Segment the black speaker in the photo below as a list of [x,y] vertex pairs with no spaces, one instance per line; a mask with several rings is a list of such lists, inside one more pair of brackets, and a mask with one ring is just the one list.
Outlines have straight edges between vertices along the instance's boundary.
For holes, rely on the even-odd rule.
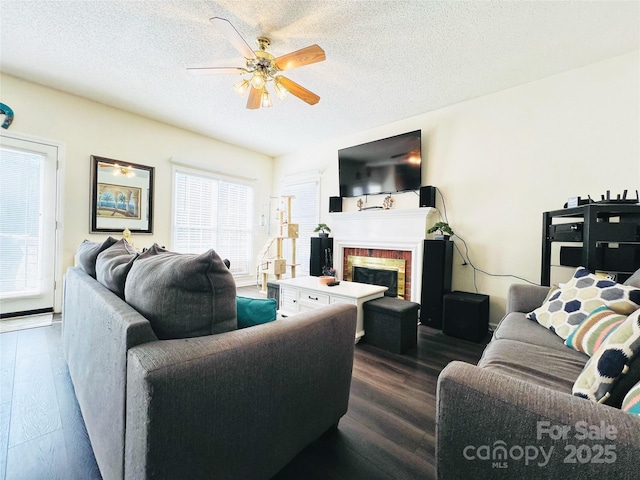
[[311,276],[321,276],[323,268],[333,266],[333,237],[311,237],[310,262],[309,272]]
[[452,266],[454,242],[442,240],[424,240],[423,255],[421,310],[420,316],[421,324],[436,328],[442,328],[443,310],[443,296],[451,291],[451,286]]
[[487,334],[489,322],[489,296],[480,294],[455,291],[444,296],[444,309],[443,332],[447,335],[475,342],[479,342],[483,341]]
[[329,200],[329,212],[342,212],[342,197],[330,197]]
[[419,193],[419,207],[436,207],[436,187],[430,186],[421,186]]

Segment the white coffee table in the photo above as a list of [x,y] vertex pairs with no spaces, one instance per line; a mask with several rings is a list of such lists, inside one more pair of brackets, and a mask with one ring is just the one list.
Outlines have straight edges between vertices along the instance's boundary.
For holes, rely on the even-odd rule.
[[357,305],[357,321],[355,343],[365,334],[363,326],[363,304],[370,300],[382,297],[388,287],[345,281],[341,281],[339,285],[333,286],[328,286],[320,283],[318,277],[300,277],[278,281],[280,286],[279,299],[280,306],[279,313],[284,316],[288,316],[337,303],[345,303]]

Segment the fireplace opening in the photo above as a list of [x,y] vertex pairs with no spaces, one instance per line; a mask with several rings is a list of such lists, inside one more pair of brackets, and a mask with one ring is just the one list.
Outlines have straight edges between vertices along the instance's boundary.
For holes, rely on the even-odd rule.
[[389,289],[384,295],[405,299],[406,279],[406,261],[402,259],[352,255],[346,255],[345,280],[355,282],[385,286]]
[[398,270],[378,269],[365,267],[353,266],[353,280],[354,282],[385,286],[389,289],[385,292],[385,296],[396,297],[398,296]]

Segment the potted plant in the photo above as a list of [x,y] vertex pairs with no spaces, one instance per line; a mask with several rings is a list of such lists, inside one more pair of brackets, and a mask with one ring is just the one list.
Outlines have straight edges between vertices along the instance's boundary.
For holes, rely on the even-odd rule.
[[437,222],[426,232],[429,233],[439,232],[438,234],[434,235],[434,239],[439,240],[448,240],[450,236],[454,236],[455,234],[447,222]]
[[319,235],[321,237],[328,237],[331,230],[329,226],[324,223],[320,223],[314,230],[314,232],[320,232]]

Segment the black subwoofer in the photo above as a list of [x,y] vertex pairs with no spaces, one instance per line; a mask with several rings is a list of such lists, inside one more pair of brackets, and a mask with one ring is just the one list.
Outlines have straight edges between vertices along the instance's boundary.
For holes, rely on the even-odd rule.
[[488,331],[489,317],[489,296],[480,294],[455,291],[451,293],[444,295],[444,308],[443,331],[447,335],[475,342],[479,342],[483,341]]

